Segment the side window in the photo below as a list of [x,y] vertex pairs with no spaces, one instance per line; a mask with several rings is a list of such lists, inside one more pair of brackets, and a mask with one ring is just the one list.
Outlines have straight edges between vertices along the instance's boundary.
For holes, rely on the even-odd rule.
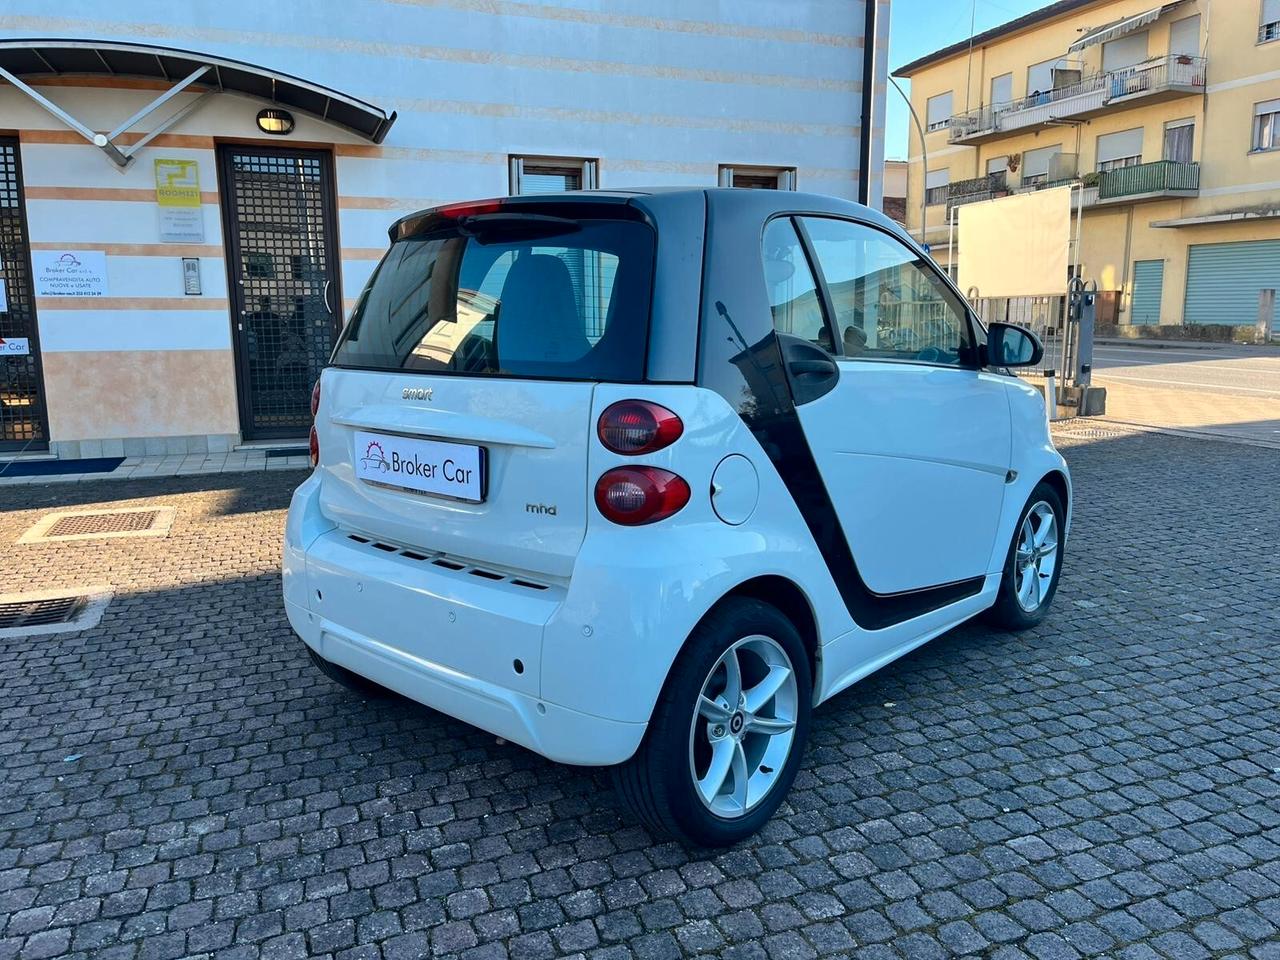
[[804,339],[834,353],[832,339],[816,289],[816,284],[797,233],[790,218],[780,217],[770,221],[765,229],[763,243],[763,265],[775,331]]
[[841,220],[814,217],[802,219],[832,299],[835,324],[847,357],[961,365],[969,363],[973,355],[971,333],[965,307],[951,289],[945,285],[934,268],[893,237],[868,226]]

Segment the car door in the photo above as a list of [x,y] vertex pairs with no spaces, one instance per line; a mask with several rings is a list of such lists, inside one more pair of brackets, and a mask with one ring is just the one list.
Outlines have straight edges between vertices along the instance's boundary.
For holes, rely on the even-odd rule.
[[[885,612],[864,618],[877,627],[899,622],[979,592],[992,553],[1011,457],[1011,428],[1007,392],[1000,375],[986,372],[976,363],[975,328],[962,301],[928,261],[892,235],[866,223],[832,217],[806,216],[771,220],[764,233],[766,281],[800,422],[871,606]],[[801,358],[801,351],[816,348],[829,354],[837,373]]]

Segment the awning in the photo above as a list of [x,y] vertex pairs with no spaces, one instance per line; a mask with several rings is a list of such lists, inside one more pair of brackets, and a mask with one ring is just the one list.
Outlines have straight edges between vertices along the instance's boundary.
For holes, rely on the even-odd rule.
[[1184,4],[1188,0],[1175,0],[1139,14],[1110,23],[1089,32],[1068,47],[1068,53],[1074,53],[1092,45],[1106,42],[1143,28],[1171,10]]
[[52,39],[11,39],[0,41],[0,75],[11,82],[20,77],[34,82],[43,77],[67,75],[127,76],[158,79],[182,86],[193,84],[217,91],[241,93],[322,119],[376,143],[381,143],[397,117],[370,104],[316,84],[262,66],[196,52],[152,45],[98,40]]

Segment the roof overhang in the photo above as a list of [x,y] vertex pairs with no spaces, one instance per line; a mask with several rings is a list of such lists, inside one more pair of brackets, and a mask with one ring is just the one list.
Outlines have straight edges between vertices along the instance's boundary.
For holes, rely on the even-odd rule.
[[11,82],[16,78],[37,84],[43,78],[70,75],[139,77],[176,84],[191,84],[208,90],[240,93],[318,118],[375,143],[382,142],[397,116],[370,104],[334,90],[262,66],[191,51],[154,45],[100,40],[55,39],[10,39],[0,41],[0,75]]
[[1206,215],[1167,220],[1151,221],[1149,225],[1153,228],[1179,228],[1205,226],[1217,226],[1227,224],[1280,219],[1280,207],[1275,208],[1260,208],[1230,211]]
[[1166,13],[1182,5],[1187,0],[1174,0],[1138,14],[1112,22],[1087,33],[1068,47],[1068,53],[1078,52],[1090,46],[1110,41],[1144,28]]

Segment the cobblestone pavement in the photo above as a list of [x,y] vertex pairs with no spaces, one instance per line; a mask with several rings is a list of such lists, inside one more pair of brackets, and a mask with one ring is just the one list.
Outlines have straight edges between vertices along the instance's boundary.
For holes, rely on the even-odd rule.
[[[288,630],[278,599],[278,538],[294,472],[6,488],[0,495],[3,590],[109,583],[117,593],[98,627],[55,637],[0,641],[0,960],[70,956],[112,958],[402,958],[459,953],[468,957],[666,957],[702,953],[739,957],[989,957],[994,958],[1280,958],[1280,508],[1274,495],[1280,452],[1144,433],[1065,442],[1078,489],[1077,526],[1055,612],[1041,628],[1020,637],[964,626],[870,678],[817,711],[811,745],[789,802],[762,835],[732,851],[705,855],[650,837],[621,814],[603,773],[559,767],[399,698],[363,702],[321,678]],[[50,508],[168,504],[179,508],[171,537],[15,545],[16,538]]]

